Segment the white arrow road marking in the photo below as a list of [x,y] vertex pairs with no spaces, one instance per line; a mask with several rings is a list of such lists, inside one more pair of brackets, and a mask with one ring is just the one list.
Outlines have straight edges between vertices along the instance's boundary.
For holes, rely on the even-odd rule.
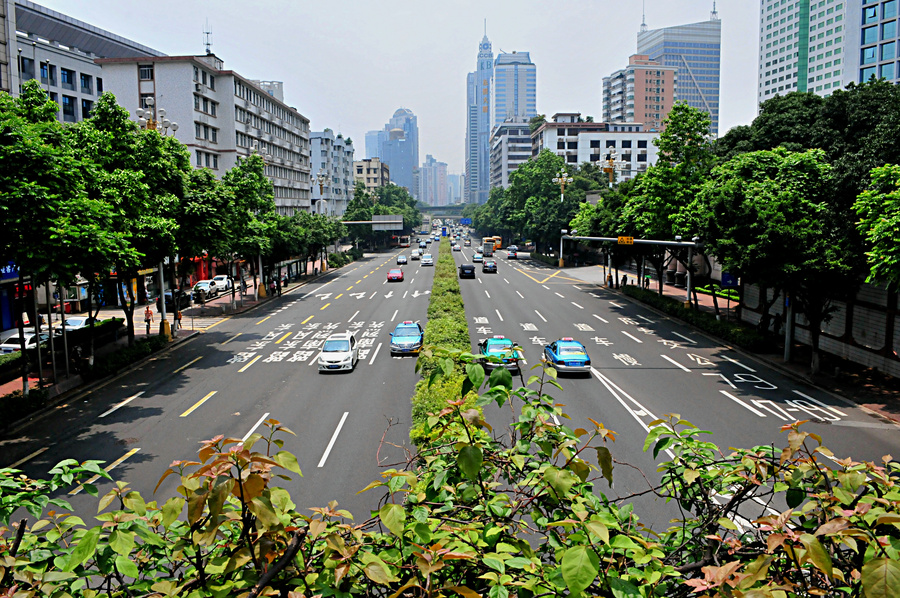
[[665,355],[661,355],[661,357],[685,371],[690,372],[691,370],[683,365],[672,359],[669,356]]
[[350,412],[344,412],[332,437],[327,446],[323,455],[318,464],[319,468],[323,467],[334,445],[347,417]]
[[139,397],[145,393],[142,391],[124,400],[110,409],[100,415],[99,418],[103,418],[128,404]]
[[642,344],[643,341],[642,341],[634,336],[625,331],[622,331],[622,333],[630,338],[640,344]]
[[593,316],[594,317],[604,323],[608,324],[609,322],[603,318],[598,315],[594,314],[592,314]]
[[391,298],[393,295],[393,291],[388,292],[390,293],[385,294],[385,298]]
[[728,361],[733,363],[746,370],[752,372],[750,373],[754,373],[757,371],[727,356],[723,355],[722,357]]
[[720,393],[757,415],[761,417],[766,417],[766,415],[760,411],[749,405],[740,399],[736,397],[724,390],[720,390]]
[[536,310],[535,309],[535,313],[546,323],[547,321],[541,313]]

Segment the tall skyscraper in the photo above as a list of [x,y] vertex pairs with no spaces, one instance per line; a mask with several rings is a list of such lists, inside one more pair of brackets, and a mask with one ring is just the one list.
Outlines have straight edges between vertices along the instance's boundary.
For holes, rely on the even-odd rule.
[[[406,187],[410,194],[417,198],[418,192],[418,186],[414,180],[418,162],[418,143],[419,135],[417,123],[417,118],[412,111],[406,108],[399,108],[393,115],[382,131],[370,131],[366,136],[366,146],[367,158],[379,157],[389,168],[391,180],[400,186]],[[377,155],[369,155],[375,153],[377,148]]]
[[[818,2],[807,0],[796,0],[785,6],[774,0],[762,0],[760,7],[760,34],[758,82],[758,99],[760,103],[778,94],[782,95],[792,91],[811,92],[825,96],[851,82],[863,80],[861,66],[876,65],[882,57],[888,61],[884,76],[873,69],[870,73],[892,79],[895,75],[896,44],[880,46],[881,40],[897,38],[896,23],[897,3],[870,1],[863,15],[862,0],[829,0]],[[880,27],[882,14],[889,20],[887,31]],[[871,47],[868,53],[860,49],[868,43]]]
[[532,63],[528,52],[499,53],[494,63],[493,80],[491,90],[492,109],[491,114],[491,126],[493,127],[512,120],[529,119],[537,115],[536,106],[536,66]]
[[458,174],[448,174],[447,177],[449,191],[448,200],[450,204],[457,204],[461,202],[461,185],[462,177]]
[[381,157],[381,147],[386,139],[385,130],[375,130],[373,131],[368,131],[365,136],[365,143],[366,159],[379,158]]
[[629,58],[629,66],[603,78],[603,122],[639,122],[645,125],[644,130],[659,130],[674,104],[677,67],[664,66],[656,61],[652,61],[643,55],[634,55]]
[[469,175],[477,170],[478,150],[477,139],[478,107],[475,101],[475,79],[476,73],[467,73],[467,107],[464,176],[466,183],[462,185],[462,198],[464,203],[477,203],[477,186],[470,184],[472,180]]
[[419,200],[431,206],[443,206],[449,203],[448,195],[449,189],[447,174],[447,164],[436,160],[429,154],[419,170],[419,183],[420,187],[419,196]]
[[493,77],[493,55],[491,43],[485,34],[479,46],[477,68],[475,72],[469,74],[467,95],[468,101],[469,125],[467,131],[467,150],[470,155],[472,149],[476,150],[474,156],[469,155],[466,166],[468,201],[481,204],[487,201],[490,186],[489,171],[489,144],[491,125],[491,85]]
[[[645,21],[641,26],[637,41],[637,53],[663,65],[677,67],[676,99],[709,114],[711,123],[710,132],[714,135],[718,134],[719,114],[721,47],[721,22],[714,8],[708,21],[652,30],[648,30]],[[770,2],[774,4],[776,0],[763,0],[764,5]]]

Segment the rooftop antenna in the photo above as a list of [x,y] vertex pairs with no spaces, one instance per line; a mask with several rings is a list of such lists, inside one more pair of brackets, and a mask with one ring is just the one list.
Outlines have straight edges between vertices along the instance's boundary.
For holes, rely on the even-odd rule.
[[212,55],[211,48],[211,39],[210,41],[211,32],[207,18],[206,25],[203,32],[204,36],[204,44],[206,48],[206,55]]
[[648,29],[646,22],[646,9],[645,11],[646,0],[642,0],[642,22],[640,28],[640,32],[646,32]]
[[719,20],[719,16],[716,9],[716,4],[715,0],[713,2],[713,8],[710,16],[710,20]]
[[484,20],[484,35],[486,38],[486,17]]

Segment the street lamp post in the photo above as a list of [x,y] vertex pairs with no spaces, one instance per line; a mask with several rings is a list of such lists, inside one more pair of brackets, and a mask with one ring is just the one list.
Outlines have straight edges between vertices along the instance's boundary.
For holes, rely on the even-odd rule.
[[[154,130],[164,136],[168,135],[170,130],[173,137],[178,128],[178,124],[167,119],[165,109],[161,108],[156,109],[154,97],[147,97],[144,102],[148,108],[140,108],[136,110],[139,126],[146,130]],[[171,339],[171,330],[170,325],[166,318],[165,291],[165,279],[163,271],[163,262],[161,261],[158,267],[158,281],[160,306],[159,310],[160,316],[160,334]],[[173,290],[173,303],[177,305],[177,298]]]
[[626,162],[618,159],[618,155],[615,151],[608,153],[608,158],[603,161],[605,165],[601,170],[609,175],[609,187],[612,188],[615,170],[624,170]]
[[564,172],[558,172],[556,176],[552,180],[553,184],[557,184],[560,186],[561,194],[561,202],[565,201],[564,200],[564,195],[565,187],[573,182],[573,178],[569,177],[569,173],[562,171]]
[[316,175],[316,181],[320,188],[320,196],[327,213],[327,205],[325,202],[324,191],[324,187],[328,180],[328,172],[324,168],[320,168]]

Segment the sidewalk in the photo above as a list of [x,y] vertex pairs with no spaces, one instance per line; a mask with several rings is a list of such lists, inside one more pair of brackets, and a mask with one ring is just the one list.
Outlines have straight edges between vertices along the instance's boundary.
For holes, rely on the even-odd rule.
[[[810,347],[796,343],[793,348],[794,358],[789,364],[783,361],[783,352],[773,353],[751,353],[755,357],[775,369],[835,395],[841,396],[878,416],[896,423],[900,423],[900,380],[827,354],[821,353],[821,372],[812,378],[809,367]],[[604,288],[620,294],[621,289],[607,287],[606,278],[608,271],[604,266],[563,267],[567,275]],[[719,311],[723,320],[734,320],[736,303],[718,297]],[[663,295],[682,302],[686,300],[686,288],[663,284]],[[714,314],[713,296],[697,292],[699,309]],[[636,282],[637,276],[633,270],[619,269],[619,277],[626,273],[630,284]],[[654,278],[650,284],[649,290],[657,292],[659,282]],[[538,262],[532,262],[551,269],[557,269]],[[750,354],[747,350],[736,349],[742,352]],[[615,278],[616,272],[613,268],[612,273]]]

